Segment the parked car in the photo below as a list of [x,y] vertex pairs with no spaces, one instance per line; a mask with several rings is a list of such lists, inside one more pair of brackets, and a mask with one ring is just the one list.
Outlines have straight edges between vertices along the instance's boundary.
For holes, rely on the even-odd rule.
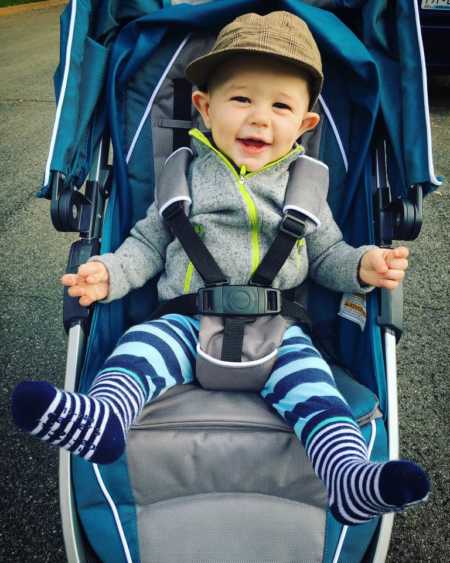
[[419,9],[423,41],[424,45],[427,69],[430,74],[450,74],[450,0],[420,0],[420,9]]

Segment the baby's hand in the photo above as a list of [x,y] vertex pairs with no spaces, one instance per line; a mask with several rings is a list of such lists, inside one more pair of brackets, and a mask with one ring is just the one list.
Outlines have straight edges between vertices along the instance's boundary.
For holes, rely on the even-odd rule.
[[360,280],[369,285],[391,289],[395,289],[403,278],[408,267],[408,260],[409,250],[405,247],[400,247],[393,249],[387,249],[377,248],[367,251],[363,256],[360,263],[359,274]]
[[61,283],[68,288],[68,294],[72,297],[80,297],[79,302],[82,306],[89,306],[94,302],[106,298],[109,292],[109,272],[102,262],[87,262],[80,266],[77,274],[66,274],[62,276]]

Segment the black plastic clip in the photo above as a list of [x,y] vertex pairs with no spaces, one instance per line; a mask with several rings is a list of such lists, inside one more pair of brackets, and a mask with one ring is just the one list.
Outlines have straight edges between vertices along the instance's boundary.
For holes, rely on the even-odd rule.
[[306,225],[305,221],[301,219],[294,214],[288,211],[284,215],[280,224],[279,230],[284,233],[285,233],[294,238],[299,239],[304,238],[306,231]]
[[223,316],[255,316],[281,313],[282,299],[281,291],[273,288],[251,285],[220,285],[215,287],[208,286],[200,289],[197,294],[197,309],[200,314]]

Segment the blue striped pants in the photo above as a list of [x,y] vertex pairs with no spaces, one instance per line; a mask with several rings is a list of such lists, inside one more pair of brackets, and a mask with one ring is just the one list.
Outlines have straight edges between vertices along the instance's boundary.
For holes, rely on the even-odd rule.
[[[299,326],[293,325],[286,330],[272,372],[260,393],[264,401],[280,415],[294,431],[303,444],[323,425],[335,421],[348,421],[355,424],[349,407],[336,387],[330,368],[313,345],[310,339]],[[199,321],[194,318],[176,314],[169,315],[132,327],[122,336],[113,352],[97,376],[100,379],[109,373],[122,372],[133,378],[139,385],[146,404],[175,385],[195,382],[196,347],[198,342]],[[91,387],[95,387],[96,379]]]

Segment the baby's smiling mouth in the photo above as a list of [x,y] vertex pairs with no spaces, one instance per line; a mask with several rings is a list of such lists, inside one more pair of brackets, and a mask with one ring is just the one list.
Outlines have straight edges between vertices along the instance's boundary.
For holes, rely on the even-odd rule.
[[238,142],[243,144],[246,148],[249,148],[260,149],[270,145],[270,143],[268,143],[261,139],[253,138],[249,137],[251,138],[237,138]]

